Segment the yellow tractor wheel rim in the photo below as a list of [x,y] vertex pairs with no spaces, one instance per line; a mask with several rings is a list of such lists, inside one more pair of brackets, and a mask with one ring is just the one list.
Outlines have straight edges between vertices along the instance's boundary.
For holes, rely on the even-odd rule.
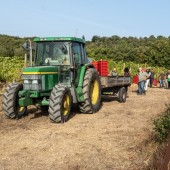
[[66,94],[64,97],[63,102],[63,115],[66,116],[68,115],[69,111],[70,104],[70,100],[69,95]]
[[19,114],[20,113],[24,111],[25,107],[23,107],[19,106],[18,109]]
[[90,90],[91,101],[93,105],[97,105],[96,104],[98,100],[99,94],[99,84],[97,80],[95,80],[91,83]]

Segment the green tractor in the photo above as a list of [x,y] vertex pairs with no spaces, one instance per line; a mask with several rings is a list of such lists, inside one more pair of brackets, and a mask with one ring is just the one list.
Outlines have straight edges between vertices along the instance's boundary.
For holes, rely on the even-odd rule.
[[[48,108],[49,116],[50,119],[55,122],[66,122],[69,117],[71,108],[73,104],[77,104],[81,112],[86,113],[94,113],[98,111],[100,107],[101,97],[101,84],[99,75],[97,71],[92,64],[88,63],[88,58],[86,57],[85,44],[84,39],[77,38],[73,37],[48,37],[46,38],[35,38],[34,41],[36,45],[35,52],[34,63],[33,65],[23,69],[22,78],[24,83],[19,83],[15,82],[8,85],[3,96],[3,110],[6,116],[12,119],[16,118],[17,119],[22,117],[27,114],[27,107],[31,105],[35,105],[39,108]],[[32,64],[32,59],[30,61]]]

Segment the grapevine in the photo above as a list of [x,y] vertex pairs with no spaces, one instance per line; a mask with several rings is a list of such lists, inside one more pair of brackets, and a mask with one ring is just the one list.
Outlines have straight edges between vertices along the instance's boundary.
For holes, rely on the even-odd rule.
[[[123,75],[124,73],[124,68],[127,67],[130,69],[131,75],[132,77],[138,74],[139,67],[140,68],[149,68],[154,70],[155,74],[155,78],[158,79],[159,79],[159,76],[162,71],[164,71],[165,74],[167,71],[168,70],[164,67],[157,67],[151,66],[147,64],[143,64],[135,63],[130,61],[130,62],[119,61],[117,62],[112,60],[108,60],[109,65],[109,71],[108,69],[109,73],[113,68],[116,68],[118,73],[120,74],[118,75]],[[102,58],[104,59],[99,59],[102,60],[106,60],[108,59]],[[94,59],[93,61],[95,61]]]
[[1,82],[5,82],[20,81],[21,79],[21,75],[24,64],[24,60],[18,57],[0,57],[0,80]]
[[[24,66],[24,59],[20,59],[22,58],[20,57],[14,56],[16,57],[0,57],[0,81],[4,82],[21,81],[21,76],[22,70]],[[123,71],[125,67],[128,67],[130,69],[132,77],[138,74],[138,69],[139,67],[144,68],[151,68],[154,70],[155,74],[155,78],[158,79],[159,77],[160,72],[163,71],[166,73],[168,71],[163,67],[153,67],[146,64],[139,64],[132,62],[126,62],[126,63],[122,61],[118,61],[118,62],[112,60],[108,60],[109,66],[109,72],[114,68],[116,68],[118,71],[119,75],[123,75]],[[106,60],[108,59],[104,58],[102,59]]]

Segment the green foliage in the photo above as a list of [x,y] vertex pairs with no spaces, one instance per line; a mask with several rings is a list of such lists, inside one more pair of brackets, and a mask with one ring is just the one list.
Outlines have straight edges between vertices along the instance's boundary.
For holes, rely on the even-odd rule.
[[167,38],[162,36],[159,36],[156,38],[153,36],[141,38],[131,37],[122,37],[122,38],[118,36],[106,37],[93,36],[92,40],[91,42],[87,42],[87,51],[88,57],[90,57],[96,60],[104,59],[108,59],[113,61],[120,62],[118,61],[129,62],[140,63],[158,67],[164,67],[169,70],[170,62],[170,37]]
[[[156,74],[156,79],[161,71],[165,71],[170,68],[170,37],[166,38],[161,36],[155,37],[153,35],[148,38],[146,37],[142,38],[130,37],[122,37],[117,36],[107,37],[102,37],[95,35],[91,41],[86,42],[86,48],[88,56],[89,57],[95,60],[101,60],[101,59],[109,61],[109,71],[114,67],[116,67],[120,75],[123,74],[124,64],[125,62],[125,66],[131,68],[131,72],[132,76],[137,75],[139,67],[152,67]],[[28,40],[34,38],[23,38],[12,36],[0,35],[0,56],[1,56],[7,59],[0,59],[4,64],[0,63],[1,68],[0,75],[0,80],[7,81],[11,81],[17,78],[18,73],[17,69],[21,70],[25,51],[22,48],[22,44]],[[21,62],[17,63],[19,59],[13,56],[23,56]],[[15,63],[15,65],[11,64]]]
[[15,80],[19,81],[21,79],[20,75],[21,76],[22,69],[24,65],[24,60],[18,57],[12,57],[14,58],[8,57],[0,57],[0,81],[9,82],[11,82]]
[[156,140],[161,143],[166,139],[170,130],[170,105],[167,105],[166,111],[159,117],[154,120],[154,128]]

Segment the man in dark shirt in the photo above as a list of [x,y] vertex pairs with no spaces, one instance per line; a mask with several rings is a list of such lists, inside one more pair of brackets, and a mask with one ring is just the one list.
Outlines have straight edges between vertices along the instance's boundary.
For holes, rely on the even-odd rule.
[[150,80],[150,87],[152,87],[152,85],[154,78],[154,74],[155,74],[153,69],[151,69]]

